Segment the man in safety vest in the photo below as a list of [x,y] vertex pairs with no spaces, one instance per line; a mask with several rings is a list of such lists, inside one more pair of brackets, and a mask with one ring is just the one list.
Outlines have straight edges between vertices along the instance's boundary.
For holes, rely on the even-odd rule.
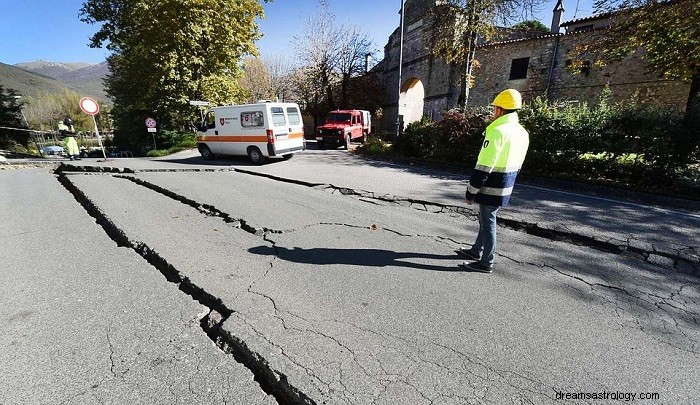
[[474,261],[470,263],[464,261],[460,266],[472,271],[492,273],[496,246],[496,215],[499,208],[508,204],[513,187],[526,155],[529,144],[529,134],[519,123],[517,112],[522,106],[521,94],[513,89],[507,89],[498,94],[492,103],[494,111],[493,120],[486,129],[484,141],[466,191],[466,202],[470,205],[474,202],[479,203],[479,232],[475,242],[470,249],[459,249],[458,254]]
[[63,135],[66,152],[70,159],[71,160],[80,160],[80,152],[75,137],[75,131],[73,127],[73,121],[68,116],[61,122],[59,122],[58,127],[59,132]]

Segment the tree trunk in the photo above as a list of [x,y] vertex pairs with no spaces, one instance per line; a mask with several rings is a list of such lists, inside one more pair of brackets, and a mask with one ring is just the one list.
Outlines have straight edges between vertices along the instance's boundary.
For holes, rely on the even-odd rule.
[[686,105],[686,111],[689,111],[694,101],[700,102],[700,72],[695,72],[691,78],[690,90]]

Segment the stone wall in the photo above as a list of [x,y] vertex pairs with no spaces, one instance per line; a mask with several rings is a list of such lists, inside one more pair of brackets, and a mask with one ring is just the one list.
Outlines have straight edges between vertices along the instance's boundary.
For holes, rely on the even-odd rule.
[[[592,66],[584,72],[574,74],[565,70],[575,45],[590,38],[590,32],[574,32],[566,34],[550,34],[539,37],[495,43],[481,48],[475,53],[479,66],[474,70],[475,85],[470,91],[469,106],[484,106],[490,104],[496,94],[506,88],[515,88],[522,92],[526,102],[538,96],[546,96],[551,100],[596,103],[605,87],[609,86],[613,102],[631,100],[673,106],[683,110],[691,87],[688,82],[666,80],[657,73],[648,73],[641,51],[621,61],[601,67]],[[447,65],[438,58],[431,57],[429,50],[429,22],[427,13],[434,4],[436,0],[407,0],[405,8],[402,85],[414,79],[421,80],[425,91],[423,114],[434,119],[440,119],[440,113],[457,102],[463,69],[459,66]],[[395,132],[399,91],[398,74],[400,33],[398,27],[389,38],[384,50],[383,70],[378,73],[386,85],[382,120],[378,124],[378,131]],[[529,57],[527,76],[523,79],[509,80],[512,59]]]
[[[597,103],[605,87],[610,87],[612,101],[632,101],[673,106],[683,110],[691,87],[688,82],[666,80],[657,73],[648,72],[641,50],[620,62],[610,63],[601,67],[592,66],[577,73],[568,72],[566,67],[571,61],[571,54],[576,44],[587,40],[590,34],[584,32],[561,35],[551,35],[543,37],[489,45],[478,50],[476,57],[480,65],[475,71],[476,84],[470,93],[469,104],[475,106],[489,104],[495,94],[506,88],[514,88],[521,91],[525,100],[531,100],[538,96],[548,96],[550,100],[584,102],[591,104]],[[530,57],[526,79],[509,80],[512,59]],[[553,55],[556,50],[556,57],[553,62]]]

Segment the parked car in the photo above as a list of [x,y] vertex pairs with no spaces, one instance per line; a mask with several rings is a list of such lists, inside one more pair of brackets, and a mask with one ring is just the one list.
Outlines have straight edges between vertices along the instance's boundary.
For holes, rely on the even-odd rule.
[[61,157],[65,157],[66,153],[64,148],[60,146],[52,145],[53,146],[48,146],[44,147],[43,152],[44,156],[47,157],[54,157],[56,158]]

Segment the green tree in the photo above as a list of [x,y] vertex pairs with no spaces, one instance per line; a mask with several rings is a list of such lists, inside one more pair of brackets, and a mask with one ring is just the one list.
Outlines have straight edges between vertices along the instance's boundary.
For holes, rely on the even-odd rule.
[[6,89],[0,84],[0,126],[19,128],[25,127],[21,117],[23,104],[18,97],[18,93],[13,89]]
[[512,26],[513,29],[528,32],[536,31],[537,32],[549,32],[549,28],[547,27],[541,22],[537,20],[526,20],[518,23]]
[[473,80],[472,73],[475,61],[475,54],[480,37],[487,40],[494,34],[497,24],[507,25],[511,22],[521,18],[531,16],[534,10],[547,0],[436,0],[430,12],[430,47],[433,55],[442,58],[447,64],[456,64],[464,68],[459,99],[456,103],[467,106],[470,84]]
[[688,108],[700,92],[700,31],[700,4],[698,0],[596,0],[595,7],[597,12],[611,12],[612,24],[608,29],[597,31],[594,41],[576,49],[579,60],[594,59],[599,64],[619,60],[642,48],[643,55],[651,72],[659,72],[671,79],[690,80],[691,88],[687,104]]
[[142,122],[148,115],[157,118],[159,129],[184,130],[196,113],[187,102],[191,99],[206,99],[215,104],[238,102],[246,95],[236,81],[240,73],[239,63],[244,55],[257,55],[257,50],[254,43],[260,36],[255,18],[265,17],[259,0],[164,0],[156,2],[147,0],[87,0],[81,9],[81,19],[90,24],[102,24],[91,40],[90,47],[106,47],[112,53],[107,59],[111,73],[105,81],[107,93],[114,99],[113,115],[117,136],[127,138],[120,143],[143,148],[150,138]]

